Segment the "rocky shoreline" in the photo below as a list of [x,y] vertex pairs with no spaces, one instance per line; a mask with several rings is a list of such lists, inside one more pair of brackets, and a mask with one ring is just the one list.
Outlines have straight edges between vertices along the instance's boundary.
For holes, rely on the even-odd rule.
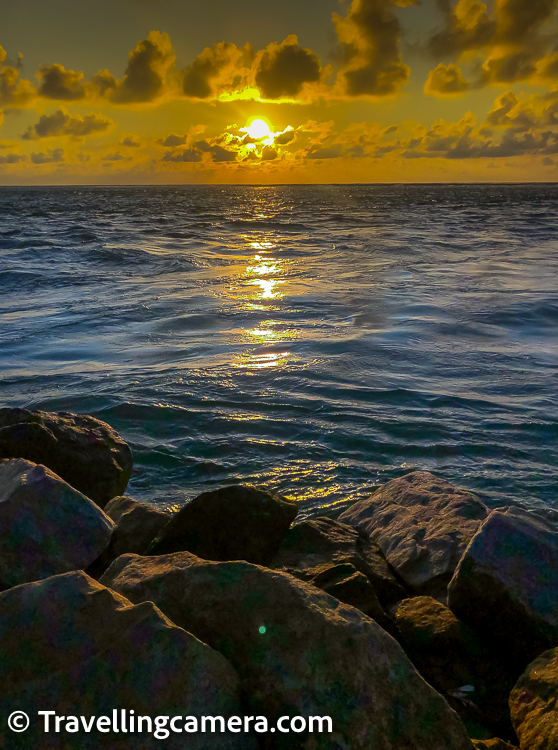
[[[176,514],[162,512],[123,495],[132,471],[132,451],[111,427],[89,416],[0,408],[0,748],[104,748],[130,750],[157,747],[222,750],[472,750],[558,750],[558,524],[551,509],[544,515],[510,506],[490,511],[476,496],[428,472],[415,471],[386,484],[333,519],[324,517],[297,522],[297,504],[258,487],[229,486],[197,496]],[[271,724],[281,717],[330,716],[333,732],[173,734],[163,739],[122,730],[103,734],[47,732],[34,721],[26,732],[11,732],[5,719],[16,711],[53,711],[66,717],[110,715],[115,709],[153,716],[264,716]]]

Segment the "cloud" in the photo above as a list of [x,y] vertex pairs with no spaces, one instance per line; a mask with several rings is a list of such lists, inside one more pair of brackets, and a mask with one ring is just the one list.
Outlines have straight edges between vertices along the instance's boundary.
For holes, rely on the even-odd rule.
[[[403,63],[399,47],[401,28],[394,11],[395,3],[390,0],[352,0],[347,17],[342,18],[337,14],[332,14],[343,57],[345,62],[338,76],[338,82],[335,92],[351,97],[365,96],[378,98],[396,95],[402,86],[407,83],[410,73],[409,67]],[[399,5],[413,4],[403,0]]]
[[122,104],[151,102],[161,97],[165,90],[167,79],[167,73],[176,60],[168,34],[157,31],[151,31],[147,38],[138,42],[134,50],[130,51],[127,66],[122,80],[118,81],[107,71],[101,71],[92,79],[92,83],[96,85],[101,95],[107,96],[111,101]]
[[165,138],[158,141],[162,146],[168,147],[176,147],[185,144],[187,139],[187,133],[181,136],[174,134],[170,134]]
[[137,148],[141,147],[142,143],[139,140],[135,135],[129,135],[121,138],[120,145],[128,147]]
[[485,51],[486,56],[479,73],[475,87],[529,80],[537,85],[558,78],[558,51],[551,49],[554,37],[550,28],[546,34],[543,27],[551,20],[557,6],[557,0],[496,0],[493,14],[489,14],[486,4],[473,0],[461,0],[451,9],[448,0],[441,0],[444,16],[444,28],[431,37],[428,44],[430,50],[436,57],[459,56],[472,51]]
[[488,15],[487,5],[476,0],[458,0],[457,4],[451,9],[448,0],[442,0],[441,6],[444,13],[445,28],[430,38],[428,45],[432,54],[437,57],[445,57],[449,55],[459,54],[465,51],[473,49],[479,49],[491,43],[496,31],[496,21]]
[[247,44],[240,48],[232,43],[220,42],[210,47],[206,47],[184,71],[183,84],[183,92],[188,97],[200,99],[207,99],[217,96],[221,91],[245,86],[250,67],[254,59],[254,53],[251,45]]
[[468,82],[464,79],[461,69],[456,65],[452,63],[446,66],[441,62],[435,69],[430,71],[427,79],[424,85],[424,94],[435,96],[439,98],[446,98],[459,96],[469,90],[470,86]]
[[40,66],[36,76],[39,82],[38,94],[45,98],[59,100],[73,101],[85,98],[86,94],[85,88],[82,82],[83,77],[83,73],[79,73],[72,70],[66,70],[63,65],[56,64]]
[[305,83],[314,83],[319,81],[322,75],[322,69],[319,59],[311,50],[300,47],[296,35],[291,35],[280,44],[273,43],[267,46],[259,56],[255,76],[255,82],[264,99],[295,98],[300,94]]
[[274,138],[274,144],[279,145],[286,145],[291,142],[296,138],[296,133],[292,128],[286,130],[282,133],[275,137]]
[[175,152],[167,151],[162,158],[162,161],[167,162],[185,162],[189,163],[200,162],[202,158],[201,152],[194,148],[190,148],[180,152]]
[[[4,66],[0,68],[0,106],[4,106],[14,108],[22,108],[28,106],[36,97],[36,90],[28,80],[20,79],[19,72],[15,67],[9,66]],[[0,47],[3,53],[5,58],[5,51]]]
[[26,140],[33,140],[50,137],[70,136],[75,139],[80,139],[92,135],[102,135],[111,129],[115,124],[110,118],[92,113],[83,117],[79,115],[70,115],[66,110],[61,109],[52,115],[43,115],[35,125],[30,127],[21,137]]
[[114,162],[124,160],[126,160],[126,156],[125,158],[120,152],[116,152],[105,155],[102,160],[105,161]]
[[317,148],[313,149],[306,154],[306,158],[311,159],[327,159],[338,158],[343,156],[343,152],[341,144],[336,144],[331,146],[322,148]]
[[36,153],[31,153],[31,160],[33,164],[59,163],[64,161],[64,151],[62,148],[58,148],[47,152],[46,154],[42,152]]
[[262,150],[261,159],[263,161],[269,161],[274,160],[278,157],[278,152],[273,148],[269,146],[265,146]]
[[13,153],[4,155],[0,155],[0,164],[13,164],[18,163],[27,159],[28,158],[24,155]]

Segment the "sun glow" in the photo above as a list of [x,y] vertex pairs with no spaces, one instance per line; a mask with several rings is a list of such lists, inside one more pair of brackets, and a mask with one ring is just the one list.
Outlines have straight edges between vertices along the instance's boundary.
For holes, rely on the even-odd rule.
[[248,134],[251,137],[258,140],[272,136],[272,132],[268,124],[265,120],[261,119],[254,119],[245,130]]

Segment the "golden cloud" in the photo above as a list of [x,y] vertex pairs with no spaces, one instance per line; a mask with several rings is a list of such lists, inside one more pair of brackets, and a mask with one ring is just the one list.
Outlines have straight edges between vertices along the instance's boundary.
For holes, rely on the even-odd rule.
[[258,56],[255,74],[255,83],[263,98],[270,100],[286,98],[293,99],[299,97],[306,83],[317,83],[322,78],[324,73],[319,59],[311,50],[300,47],[296,35],[291,35],[280,44],[269,44]]
[[446,66],[441,62],[435,69],[430,71],[423,90],[425,95],[431,95],[440,98],[447,98],[459,96],[469,90],[470,86],[468,82],[464,79],[461,69],[456,65],[452,63]]
[[66,70],[63,65],[56,64],[40,66],[36,76],[39,81],[38,94],[43,97],[48,99],[72,101],[83,99],[86,95],[86,91],[82,81],[83,77],[83,73],[79,73],[72,70]]

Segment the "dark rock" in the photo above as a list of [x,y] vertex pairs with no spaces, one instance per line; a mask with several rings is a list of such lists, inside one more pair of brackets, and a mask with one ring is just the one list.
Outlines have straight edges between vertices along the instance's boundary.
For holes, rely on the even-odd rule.
[[114,524],[95,503],[62,480],[46,467],[22,459],[0,460],[0,586],[4,588],[41,579],[87,566],[99,556],[109,544]]
[[379,547],[365,533],[346,524],[327,518],[318,518],[299,523],[289,529],[278,553],[273,560],[272,567],[289,573],[302,580],[312,581],[323,571],[329,570],[333,565],[349,563],[369,579],[377,596],[383,607],[388,608],[408,595],[402,585],[398,582]]
[[323,570],[309,582],[344,603],[354,607],[373,619],[382,627],[392,634],[393,627],[392,623],[385,613],[368,578],[349,563],[343,563]]
[[416,471],[387,483],[372,495],[354,504],[339,517],[339,521],[361,528],[378,544],[387,560],[409,589],[417,594],[427,594],[445,602],[447,586],[467,545],[488,513],[486,507],[474,494],[460,489],[428,472]]
[[531,660],[543,651],[558,644],[558,533],[553,526],[535,515],[518,509],[494,510],[472,540],[461,560],[449,587],[449,605],[454,613],[486,638],[516,666],[516,677]]
[[515,739],[510,721],[508,699],[514,681],[473,630],[459,620],[447,607],[430,597],[424,596],[404,600],[397,609],[396,622],[400,642],[408,656],[426,680],[446,696],[454,699],[451,703],[465,722],[470,721],[489,727],[497,733],[509,739]]
[[331,716],[333,733],[270,734],[266,736],[266,750],[331,750],[338,747],[354,750],[473,750],[461,721],[442,698],[418,674],[395,640],[374,622],[355,609],[289,575],[243,562],[209,562],[183,552],[156,557],[125,555],[113,563],[101,580],[133,601],[153,601],[175,622],[226,655],[240,675],[242,694],[250,713],[266,716],[275,723],[279,716]]
[[0,412],[0,458],[22,458],[46,466],[71,485],[102,507],[113,497],[123,494],[130,477],[133,463],[131,452],[128,446],[116,432],[107,424],[91,417],[64,412],[59,413],[3,408]]
[[[19,586],[0,594],[0,681],[2,685],[0,696],[0,747],[27,750],[99,750],[143,750],[162,748],[207,750],[209,736],[201,733],[188,735],[172,733],[164,740],[149,734],[100,733],[95,729],[89,734],[82,729],[79,733],[55,732],[52,717],[49,733],[43,731],[43,719],[37,711],[54,711],[60,716],[113,717],[113,710],[135,710],[135,716],[170,716],[237,715],[242,714],[238,698],[238,676],[224,657],[168,620],[150,601],[134,606],[122,596],[102,586],[79,570],[32,584]],[[211,734],[211,747],[223,750],[253,750],[255,744],[248,734]],[[31,725],[25,733],[18,734],[8,731],[6,720],[12,711],[23,711],[31,717]]]
[[145,553],[149,545],[165,525],[172,519],[172,513],[159,511],[153,506],[142,503],[125,496],[112,498],[103,510],[116,524],[109,546],[87,571],[92,577],[97,578],[103,573],[116,558],[125,553],[134,553],[141,554]]
[[204,559],[224,561],[231,560],[244,560],[258,564],[267,565],[276,553],[298,511],[297,504],[280,496],[255,487],[239,485],[203,493],[195,498],[180,510],[163,529],[151,545],[148,552],[153,555],[165,554],[178,551],[188,551]]
[[520,750],[556,750],[558,746],[558,647],[543,653],[529,665],[514,687],[509,700],[512,722],[520,741]]

